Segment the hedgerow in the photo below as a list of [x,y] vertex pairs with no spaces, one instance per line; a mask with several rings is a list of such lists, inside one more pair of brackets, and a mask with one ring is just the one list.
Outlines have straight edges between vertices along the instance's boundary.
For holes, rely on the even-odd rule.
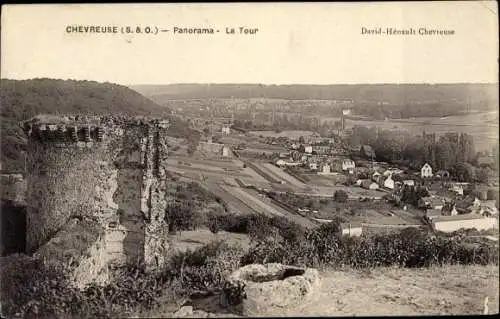
[[382,266],[419,267],[427,267],[432,265],[455,264],[493,264],[498,265],[498,245],[485,241],[467,242],[463,236],[437,236],[422,230],[409,228],[390,234],[355,237],[339,236],[334,227],[323,227],[318,229],[307,231],[303,241],[292,240],[274,241],[269,239],[256,241],[242,259],[242,264],[270,262],[276,262],[311,267],[323,266],[332,267],[344,267],[361,268]]

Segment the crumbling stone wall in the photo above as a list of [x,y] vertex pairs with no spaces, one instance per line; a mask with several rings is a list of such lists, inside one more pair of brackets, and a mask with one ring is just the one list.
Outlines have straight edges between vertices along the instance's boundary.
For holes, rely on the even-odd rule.
[[107,270],[107,253],[105,245],[105,234],[104,230],[98,222],[94,220],[82,220],[76,219],[70,219],[54,237],[50,239],[48,243],[42,246],[34,255],[37,257],[50,261],[57,261],[69,267],[71,277],[75,286],[81,288],[92,282],[101,283],[105,283],[109,277],[109,273]]
[[168,128],[168,122],[157,119],[100,118],[65,120],[55,124],[53,117],[50,124],[34,120],[24,123],[25,131],[29,138],[29,152],[27,170],[27,247],[29,252],[33,252],[46,243],[73,217],[96,219],[104,231],[103,243],[94,245],[94,254],[100,255],[103,249],[106,263],[144,262],[149,270],[162,265],[168,246],[166,237],[168,230],[164,217],[166,206],[165,194],[167,187],[166,163],[167,155],[166,132]]
[[21,174],[0,174],[0,181],[1,187],[0,185],[1,198],[4,199],[13,201],[17,203],[25,203],[26,184],[27,186],[26,181]]

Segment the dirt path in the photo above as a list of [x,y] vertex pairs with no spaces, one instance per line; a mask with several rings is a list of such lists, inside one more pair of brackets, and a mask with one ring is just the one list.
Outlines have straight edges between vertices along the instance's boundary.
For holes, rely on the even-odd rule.
[[449,315],[482,314],[485,296],[489,297],[489,313],[499,313],[499,274],[498,267],[480,267],[448,266],[443,268],[421,269],[416,270],[383,268],[368,272],[354,271],[346,272],[332,271],[322,272],[320,285],[317,292],[312,295],[310,299],[302,304],[290,309],[274,309],[268,316],[339,316],[430,315]]

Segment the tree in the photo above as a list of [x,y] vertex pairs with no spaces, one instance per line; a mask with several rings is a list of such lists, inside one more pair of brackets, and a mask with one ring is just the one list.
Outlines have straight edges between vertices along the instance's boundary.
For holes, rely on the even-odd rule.
[[197,143],[192,142],[188,142],[187,153],[190,155],[194,155],[192,154],[196,151],[197,145]]
[[321,225],[318,229],[318,233],[325,237],[326,237],[337,234],[340,230],[341,226],[342,223],[346,222],[346,219],[339,216],[334,216],[331,222],[324,224]]
[[494,173],[491,169],[487,168],[481,168],[476,170],[476,178],[478,182],[483,183],[487,183],[490,175],[493,175]]
[[350,186],[356,183],[356,178],[352,175],[348,175],[344,183],[344,185],[349,186]]
[[208,226],[209,230],[214,234],[214,237],[220,230],[221,225],[219,216],[221,215],[217,214],[216,214],[212,211],[209,216],[208,219]]
[[415,191],[416,193],[417,203],[420,198],[429,196],[429,192],[423,187],[417,187]]
[[405,185],[403,188],[402,194],[401,201],[407,204],[410,204],[416,206],[418,203],[418,197],[415,188],[416,187]]
[[269,236],[275,234],[275,228],[271,225],[269,220],[266,216],[258,214],[259,215],[251,215],[251,218],[248,223],[248,234],[251,239],[258,240],[264,239]]
[[476,174],[475,169],[471,164],[462,162],[458,162],[454,167],[454,173],[457,179],[462,182],[473,182],[476,178]]
[[444,140],[440,140],[439,144],[436,146],[436,150],[437,164],[438,168],[444,170],[448,170],[452,168],[456,159],[455,154],[453,154],[453,149],[448,141]]
[[336,190],[334,194],[334,200],[337,202],[342,203],[346,202],[348,198],[348,194],[344,191],[342,190]]
[[181,202],[177,202],[170,206],[165,217],[169,226],[169,230],[173,232],[177,231],[181,232],[183,230],[192,230],[197,228],[203,223],[203,219],[201,215],[198,210],[194,208],[192,203],[188,201],[183,201]]

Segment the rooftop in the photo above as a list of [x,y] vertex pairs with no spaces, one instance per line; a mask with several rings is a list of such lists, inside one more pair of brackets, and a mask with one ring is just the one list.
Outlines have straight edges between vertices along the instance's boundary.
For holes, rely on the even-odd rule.
[[341,228],[346,229],[350,227],[353,228],[361,228],[362,226],[363,225],[359,222],[348,222],[344,223],[341,223]]
[[441,210],[437,209],[428,209],[426,212],[426,216],[441,216]]
[[451,216],[442,216],[435,219],[434,218],[434,222],[439,222],[456,221],[467,220],[482,219],[486,218],[481,215],[472,213],[473,214],[466,214]]

